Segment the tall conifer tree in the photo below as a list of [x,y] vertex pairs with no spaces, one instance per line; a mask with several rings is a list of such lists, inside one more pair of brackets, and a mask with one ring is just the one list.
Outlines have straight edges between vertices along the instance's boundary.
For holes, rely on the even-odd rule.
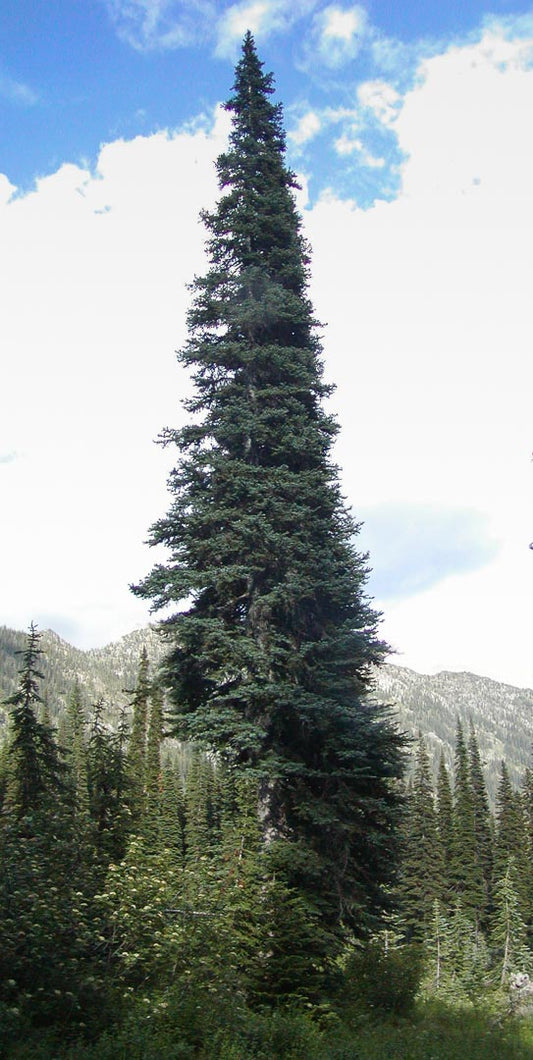
[[420,733],[412,789],[407,800],[407,809],[403,828],[404,836],[399,890],[403,917],[410,937],[423,938],[429,933],[434,919],[435,901],[440,897],[443,872],[443,861],[438,840],[437,822],[429,757],[423,738]]
[[75,799],[75,812],[82,827],[86,825],[89,814],[88,759],[85,732],[85,721],[80,684],[76,681],[67,702],[66,735],[66,747],[69,753],[69,764]]
[[253,769],[258,782],[258,807],[266,847],[286,844],[294,853],[292,876],[312,896],[320,895],[321,911],[329,922],[362,925],[362,910],[379,909],[394,860],[394,825],[398,804],[396,781],[401,773],[402,743],[382,709],[368,701],[372,665],[381,662],[386,649],[377,634],[378,617],[365,598],[366,560],[352,544],[358,528],[345,508],[330,450],[338,428],[322,406],[330,388],[323,383],[319,342],[307,291],[309,257],[294,199],[295,175],[286,167],[281,108],[271,102],[272,76],[263,73],[251,33],[246,33],[232,95],[226,106],[233,119],[229,148],[217,162],[221,198],[214,212],[205,214],[210,266],[205,276],[194,280],[188,342],[179,358],[192,371],[196,394],[186,403],[192,421],[182,429],[163,431],[161,443],[175,445],[181,457],[168,482],[173,498],[170,512],[152,526],[151,541],[170,550],[169,562],[157,566],[135,592],[153,600],[153,609],[175,607],[175,613],[162,624],[171,646],[164,668],[174,708],[176,733],[218,750],[232,763]]
[[92,830],[99,864],[105,867],[112,861],[120,860],[125,851],[131,828],[131,816],[127,767],[124,750],[123,724],[121,719],[118,732],[109,731],[103,721],[104,708],[103,699],[93,705],[91,728],[88,745],[88,773],[89,807]]
[[129,802],[134,826],[138,827],[145,808],[146,766],[149,701],[150,692],[148,655],[145,646],[141,652],[136,685],[132,693],[131,706],[132,710],[131,725],[127,750],[127,766],[129,786]]
[[163,698],[161,690],[154,684],[151,689],[149,719],[146,746],[145,784],[144,825],[145,834],[153,831],[155,837],[161,806],[162,780],[161,746],[163,739]]
[[476,735],[474,728],[471,726],[469,742],[469,761],[474,813],[475,851],[483,882],[483,904],[480,911],[482,927],[487,927],[487,914],[490,907],[492,888],[493,858],[493,841],[492,826],[489,802],[484,778],[482,762]]
[[529,903],[530,886],[529,875],[528,840],[527,821],[524,810],[524,804],[520,793],[513,789],[505,761],[501,761],[501,775],[496,798],[496,832],[494,848],[494,876],[500,881],[506,876],[509,860],[513,859],[513,868],[512,875],[518,896],[521,916],[527,923],[530,914]]
[[[91,862],[86,842],[86,820],[81,817],[81,801],[76,800],[80,778],[73,760],[68,770],[47,715],[36,717],[43,703],[40,691],[40,635],[32,623],[23,653],[18,689],[7,702],[11,709],[11,731],[6,752],[7,792],[0,827],[0,1010],[20,1019],[23,1027],[66,1023],[78,1009],[81,993],[86,1004],[93,989],[82,981],[88,973],[95,941],[90,939]],[[5,1045],[4,1026],[0,1035]]]
[[65,767],[61,761],[51,726],[37,717],[37,711],[43,702],[38,685],[44,675],[38,670],[39,658],[43,653],[40,647],[40,635],[33,622],[29,630],[26,647],[21,653],[23,663],[19,676],[19,684],[15,693],[4,702],[10,709],[11,732],[8,745],[8,770],[7,803],[9,809],[19,818],[41,809],[47,800],[52,800],[65,790]]
[[128,757],[132,771],[142,786],[145,769],[148,717],[148,706],[150,687],[148,674],[149,666],[147,651],[144,646],[141,653],[136,685],[133,691],[131,703],[132,713],[131,730],[128,747]]
[[528,943],[531,948],[533,941],[533,770],[528,767],[525,772],[521,789],[521,796],[525,819],[526,835],[526,852],[528,907],[527,919],[528,931]]
[[483,877],[477,854],[476,841],[476,826],[474,802],[474,794],[471,781],[468,752],[461,723],[458,718],[456,733],[453,829],[453,851],[451,875],[455,896],[460,902],[462,911],[478,926],[481,911],[484,907],[484,894]]
[[443,751],[441,752],[437,779],[436,808],[437,828],[439,851],[439,859],[442,865],[442,875],[439,896],[442,908],[440,912],[449,910],[453,904],[452,867],[454,858],[453,815],[453,801],[450,780]]

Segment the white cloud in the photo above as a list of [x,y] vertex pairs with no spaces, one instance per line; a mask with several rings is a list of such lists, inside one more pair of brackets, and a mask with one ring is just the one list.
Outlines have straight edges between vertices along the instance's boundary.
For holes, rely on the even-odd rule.
[[288,140],[293,150],[298,151],[311,143],[319,133],[332,130],[340,126],[340,131],[333,142],[334,147],[339,155],[349,155],[356,152],[366,153],[363,143],[358,134],[361,130],[360,110],[346,107],[325,107],[318,109],[307,108],[301,113],[302,105],[293,108],[293,114],[299,114],[293,127],[289,129]]
[[0,173],[0,206],[7,204],[7,203],[15,192],[16,188],[8,179],[5,175]]
[[361,140],[357,138],[352,138],[348,133],[344,133],[335,140],[334,145],[335,149],[339,155],[344,156],[363,151],[363,145]]
[[[419,82],[407,96],[402,112],[395,126],[403,149],[412,153],[412,160],[405,173],[404,188],[410,193],[429,195],[471,190],[473,183],[482,180],[485,193],[489,187],[509,190],[512,176],[512,199],[523,195],[529,199],[531,192],[531,148],[532,138],[530,117],[532,72],[529,66],[533,39],[512,41],[487,30],[479,43],[452,47],[446,53],[422,62],[419,73]],[[425,149],[412,152],[412,144],[422,125],[427,139]],[[453,157],[448,148],[453,141]],[[513,202],[508,205],[513,213]]]
[[338,155],[342,157],[348,157],[352,155],[357,155],[357,161],[360,165],[374,169],[382,169],[385,165],[385,159],[371,154],[365,147],[361,139],[354,135],[355,129],[344,131],[334,142],[334,148]]
[[218,55],[233,58],[237,46],[242,40],[244,34],[249,29],[253,35],[263,40],[274,33],[287,31],[295,22],[309,14],[316,6],[317,0],[254,0],[241,0],[241,2],[231,4],[221,16],[217,26],[217,42],[216,51]]
[[365,81],[357,87],[357,96],[361,106],[371,111],[378,120],[386,126],[390,126],[396,118],[400,101],[400,96],[393,86],[381,80]]
[[336,153],[342,158],[347,158],[353,155],[357,156],[357,163],[362,166],[381,170],[385,165],[385,159],[377,156],[367,149],[361,135],[364,128],[364,124],[358,111],[340,108],[336,110],[326,108],[321,116],[324,127],[340,125],[342,130],[333,141],[333,147]]
[[[471,668],[505,680],[533,685],[530,642],[533,565],[528,543],[532,536],[531,405],[533,370],[530,296],[533,274],[530,236],[533,225],[533,72],[527,65],[528,42],[494,38],[494,27],[476,44],[456,46],[424,63],[418,83],[406,96],[395,124],[404,158],[401,193],[394,202],[378,202],[366,212],[330,193],[305,216],[313,251],[313,297],[319,319],[329,321],[325,334],[327,374],[339,385],[334,400],[342,425],[337,457],[344,469],[344,490],[358,508],[383,503],[417,503],[472,507],[486,518],[495,538],[503,543],[500,554],[484,571],[454,577],[426,594],[385,607],[385,634],[403,653],[397,661],[420,668]],[[379,555],[372,555],[371,564],[379,567]]]
[[531,556],[524,553],[522,541],[515,541],[489,566],[467,575],[452,576],[435,588],[415,597],[386,606],[383,634],[399,652],[393,661],[423,672],[437,672],[441,670],[469,671],[522,687],[533,687],[533,668],[531,662],[531,627],[524,598],[533,588]]
[[255,0],[257,2],[237,4],[232,5],[224,14],[219,23],[218,30],[217,54],[232,55],[235,44],[241,40],[248,29],[255,35],[264,28],[270,29],[273,21],[275,23],[280,5],[276,4],[272,5],[268,0]]
[[295,22],[311,13],[316,8],[318,0],[241,0],[223,7],[214,0],[103,0],[120,37],[139,51],[166,50],[189,45],[195,42],[216,39],[216,55],[233,58],[245,32],[249,30],[263,40],[272,34],[289,30]]
[[314,18],[311,37],[308,47],[308,64],[319,62],[330,68],[338,68],[352,60],[357,54],[368,31],[368,20],[365,9],[358,4],[345,9],[333,3],[320,11]]
[[333,5],[326,8],[321,16],[322,28],[322,35],[324,39],[340,40],[349,45],[356,35],[360,35],[366,21],[366,15],[362,7],[353,7],[349,9],[343,9]]
[[216,192],[213,160],[223,147],[228,116],[222,111],[212,132],[161,134],[103,146],[95,173],[70,165],[40,181],[33,192],[1,206],[0,280],[3,304],[0,322],[0,344],[10,368],[10,385],[0,393],[0,453],[22,453],[21,459],[1,465],[3,508],[0,554],[3,621],[23,629],[33,617],[42,626],[51,610],[79,629],[81,645],[106,641],[147,621],[147,608],[129,594],[127,585],[143,576],[154,560],[144,545],[149,523],[167,510],[165,479],[171,457],[151,443],[163,426],[180,422],[180,400],[188,385],[175,363],[174,351],[185,338],[186,285],[203,266],[203,229],[198,220],[199,209],[212,203]]
[[312,140],[320,131],[322,127],[322,121],[319,115],[316,111],[309,110],[300,117],[296,126],[288,133],[288,140],[296,147],[300,147]]
[[[528,66],[528,45],[491,26],[479,42],[451,48],[425,62],[416,86],[405,96],[394,125],[404,157],[401,195],[365,211],[331,193],[305,212],[306,229],[313,248],[313,298],[318,318],[329,323],[324,335],[326,374],[339,385],[333,400],[342,428],[337,451],[345,493],[356,509],[398,504],[471,509],[501,547],[497,557],[475,572],[449,575],[446,581],[410,598],[386,604],[384,634],[399,650],[398,661],[424,670],[464,668],[533,687],[530,635],[533,592],[531,422],[532,373],[530,292],[533,280],[530,239],[533,220],[533,73]],[[0,392],[0,453],[19,453],[19,460],[2,463],[3,513],[0,548],[3,621],[24,629],[31,618],[60,613],[79,629],[79,643],[103,642],[146,620],[144,605],[129,596],[126,586],[150,568],[153,557],[143,545],[149,523],[167,510],[164,478],[174,456],[151,445],[162,425],[179,423],[179,400],[188,386],[172,355],[185,336],[186,283],[203,267],[203,230],[196,220],[200,208],[214,201],[213,159],[220,149],[228,116],[223,113],[213,134],[200,128],[106,145],[95,172],[65,165],[25,197],[15,197],[6,178],[0,182],[0,291],[0,345],[11,366],[11,387]],[[338,110],[329,114],[349,122],[353,112]],[[365,89],[368,105],[380,97]]]

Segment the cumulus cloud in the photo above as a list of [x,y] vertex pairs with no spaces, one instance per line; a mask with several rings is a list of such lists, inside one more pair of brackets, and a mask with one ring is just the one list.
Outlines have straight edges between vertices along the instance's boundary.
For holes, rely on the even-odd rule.
[[358,108],[336,107],[329,106],[317,108],[313,108],[300,104],[289,110],[289,122],[288,141],[293,148],[299,149],[310,143],[319,133],[340,127],[354,135],[360,127]]
[[[394,166],[398,149],[391,122],[383,123],[374,117],[374,111],[360,105],[353,107],[312,107],[301,102],[288,110],[288,143],[294,156],[309,169],[316,163],[317,149],[314,141],[320,135],[322,146],[320,157],[321,179],[328,168],[335,186],[343,189],[343,182],[350,185],[351,193],[367,204],[369,200],[391,197],[393,188],[389,189],[391,174],[395,183]],[[375,173],[381,171],[380,179],[376,180]],[[314,189],[319,184],[315,174]],[[370,178],[368,170],[373,170],[374,176]]]
[[319,133],[322,127],[322,122],[321,118],[317,112],[312,110],[307,110],[299,119],[297,123],[288,133],[288,139],[293,147],[299,148],[308,143]]
[[[22,451],[25,458],[2,466],[3,519],[1,528],[0,571],[4,622],[23,629],[32,618],[44,625],[52,607],[57,616],[78,628],[81,647],[112,639],[147,621],[147,608],[128,593],[128,583],[142,577],[154,561],[144,543],[149,523],[167,509],[165,482],[171,459],[152,442],[164,425],[180,422],[180,400],[189,385],[175,364],[174,351],[185,338],[186,285],[203,266],[203,231],[197,213],[213,202],[216,191],[213,160],[226,143],[227,115],[222,111],[211,128],[117,141],[102,148],[95,172],[70,165],[39,181],[33,193],[13,198],[1,207],[0,281],[3,293],[0,344],[10,366],[10,386],[0,393],[0,452]],[[38,511],[38,531],[29,513]]]
[[308,63],[319,62],[328,68],[337,69],[354,59],[361,47],[368,29],[368,19],[365,9],[358,4],[345,8],[332,3],[316,14],[313,23],[311,38],[308,44]]
[[233,58],[245,32],[249,30],[262,40],[274,33],[288,31],[296,21],[308,15],[318,5],[316,0],[247,0],[221,5],[212,0],[103,0],[120,38],[138,51],[169,50],[204,41],[214,41],[216,55]]
[[362,140],[349,132],[343,132],[334,142],[334,148],[338,155],[342,157],[357,156],[357,164],[366,167],[373,169],[383,169],[386,163],[384,157],[377,157],[366,149]]
[[[529,235],[533,222],[533,79],[527,43],[492,24],[478,40],[450,47],[426,61],[414,86],[390,105],[398,115],[391,123],[403,157],[399,196],[363,210],[333,189],[305,212],[305,228],[313,248],[312,297],[318,319],[329,322],[324,337],[326,376],[338,384],[332,403],[342,427],[336,452],[347,498],[370,521],[381,511],[382,546],[375,541],[370,563],[401,581],[400,565],[405,563],[404,595],[384,600],[384,635],[399,650],[398,661],[419,669],[468,668],[507,681],[533,685],[530,638],[533,571],[531,541],[531,252]],[[162,426],[178,424],[188,384],[172,353],[185,337],[186,283],[204,267],[203,230],[195,218],[216,196],[213,161],[225,142],[228,116],[223,112],[213,125],[107,144],[94,171],[65,165],[24,196],[15,196],[7,178],[0,182],[0,288],[3,293],[0,342],[11,367],[11,388],[0,392],[0,453],[24,452],[24,459],[4,464],[0,560],[4,621],[22,628],[52,611],[75,624],[82,645],[100,643],[147,621],[145,606],[128,594],[127,583],[142,577],[154,558],[143,545],[148,523],[167,510],[164,481],[174,455],[151,444]],[[380,91],[366,87],[358,104],[379,110]],[[386,512],[394,514],[397,550],[385,538]],[[39,514],[39,532],[25,516],[29,502]],[[335,112],[340,122],[355,124],[354,109]],[[419,518],[409,529],[409,510]],[[325,112],[315,111],[325,128]]]
[[363,146],[362,142],[359,138],[355,138],[344,132],[341,136],[336,139],[334,145],[335,149],[339,155],[349,155],[355,152],[361,153],[363,150]]
[[0,174],[0,206],[7,203],[16,191],[16,188],[4,174]]
[[[532,582],[520,549],[515,551],[510,544],[498,557],[498,561],[468,574],[451,575],[437,586],[407,599],[387,602],[382,633],[397,653],[393,661],[423,672],[437,672],[443,670],[469,671],[511,684],[531,688],[533,680],[530,652],[531,635],[524,606],[525,593],[531,592]],[[520,589],[520,581],[525,578],[525,585]]]
[[[486,31],[479,42],[449,48],[445,53],[426,60],[420,64],[418,82],[408,94],[395,127],[402,145],[407,151],[423,125],[428,140],[424,151],[417,150],[405,172],[404,188],[411,193],[427,195],[452,193],[469,190],[474,182],[510,190],[510,178],[512,173],[512,198],[523,195],[530,199],[532,163],[531,149],[532,137],[528,115],[531,104],[532,60],[533,38],[510,40],[491,29]],[[447,147],[452,140],[454,145],[453,158]],[[454,73],[454,82],[450,80],[451,69]],[[432,113],[435,121],[428,120]]]
[[389,126],[393,123],[397,115],[401,97],[394,87],[388,83],[380,80],[364,82],[358,86],[357,93],[358,100],[362,107],[370,111],[384,125]]
[[[533,224],[533,135],[528,117],[533,106],[533,72],[524,61],[529,45],[525,40],[494,39],[494,26],[476,42],[453,47],[423,63],[417,83],[402,99],[394,125],[403,157],[400,195],[364,211],[330,190],[305,217],[313,252],[313,297],[318,317],[329,322],[324,336],[328,374],[339,386],[333,400],[343,426],[337,449],[347,494],[363,512],[387,499],[387,503],[475,508],[487,521],[487,530],[503,546],[483,571],[452,575],[449,569],[445,588],[431,586],[409,601],[386,604],[385,634],[403,653],[405,664],[420,668],[436,655],[436,643],[451,645],[447,659],[443,648],[436,665],[463,666],[470,650],[470,667],[502,679],[533,684],[529,642],[533,566],[527,546],[531,536],[530,398],[533,391],[532,330],[529,305],[532,275],[529,233]],[[504,629],[496,616],[512,616]],[[454,607],[461,617],[455,628]]]
[[273,33],[285,32],[291,28],[295,22],[309,14],[316,6],[318,0],[254,0],[241,0],[241,2],[233,3],[222,13],[217,25],[217,40],[216,51],[218,55],[233,58],[237,46],[248,29],[262,41]]

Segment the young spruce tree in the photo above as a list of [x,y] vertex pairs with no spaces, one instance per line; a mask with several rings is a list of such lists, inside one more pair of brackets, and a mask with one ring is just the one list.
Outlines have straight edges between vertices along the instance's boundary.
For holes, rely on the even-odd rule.
[[41,810],[65,792],[65,767],[61,761],[51,726],[37,717],[37,709],[43,702],[39,689],[39,681],[44,677],[38,668],[39,658],[43,653],[40,644],[41,635],[32,622],[29,630],[26,647],[22,653],[23,665],[19,675],[19,684],[16,692],[3,703],[10,708],[10,720],[11,732],[8,744],[8,766],[7,807],[16,817],[21,818]]
[[423,939],[431,933],[435,915],[435,902],[441,894],[444,863],[439,846],[434,796],[429,756],[423,738],[420,733],[416,758],[412,789],[408,797],[404,823],[399,892],[402,914],[409,938]]
[[162,624],[171,647],[164,668],[175,715],[175,733],[219,751],[232,765],[252,769],[258,783],[258,810],[266,850],[283,849],[288,882],[306,894],[332,928],[342,922],[362,930],[369,914],[380,910],[395,858],[396,783],[402,769],[402,741],[383,710],[368,700],[372,665],[381,662],[387,647],[377,637],[377,616],[365,598],[366,560],[353,546],[357,527],[345,508],[330,450],[338,427],[322,405],[330,389],[322,380],[319,342],[307,291],[309,257],[294,199],[295,177],[284,162],[285,140],[280,106],[272,103],[273,76],[263,73],[251,33],[246,33],[232,95],[226,106],[233,119],[229,148],[217,162],[221,196],[215,211],[204,215],[210,266],[205,276],[194,279],[188,341],[179,358],[192,371],[196,394],[185,404],[192,418],[184,429],[165,429],[160,442],[177,447],[180,457],[168,483],[173,497],[170,512],[152,526],[151,543],[169,548],[169,562],[157,566],[135,592],[153,601],[153,609],[175,607],[175,613]]

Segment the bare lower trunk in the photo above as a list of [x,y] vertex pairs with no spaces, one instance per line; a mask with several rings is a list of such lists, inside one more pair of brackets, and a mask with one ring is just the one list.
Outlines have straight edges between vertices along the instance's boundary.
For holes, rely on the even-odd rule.
[[260,782],[258,796],[258,815],[264,846],[267,847],[277,840],[287,836],[287,829],[279,788],[279,781],[269,778],[265,778]]

